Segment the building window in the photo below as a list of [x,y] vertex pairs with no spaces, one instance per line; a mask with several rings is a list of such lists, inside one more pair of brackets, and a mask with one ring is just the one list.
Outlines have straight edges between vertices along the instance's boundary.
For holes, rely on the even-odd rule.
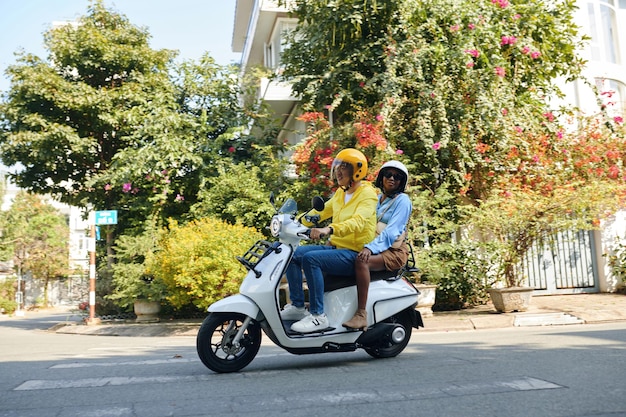
[[[617,14],[615,4],[615,0],[597,0],[588,3],[587,6],[589,21],[591,40],[590,44],[592,60],[596,61],[620,64],[619,49],[617,26]],[[620,7],[623,7],[624,0],[620,0]]]
[[293,19],[277,19],[269,41],[266,45],[265,50],[265,66],[272,69],[278,69],[281,64],[280,55],[287,45],[286,35],[295,28],[297,24],[297,20]]

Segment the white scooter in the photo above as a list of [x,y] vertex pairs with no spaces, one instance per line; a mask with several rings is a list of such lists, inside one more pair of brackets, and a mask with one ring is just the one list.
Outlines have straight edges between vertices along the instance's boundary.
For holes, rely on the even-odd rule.
[[[221,373],[240,371],[253,360],[261,346],[261,329],[277,345],[293,354],[305,354],[329,352],[347,352],[362,348],[373,358],[394,357],[404,350],[411,336],[412,328],[424,327],[421,315],[415,308],[419,291],[403,276],[408,272],[407,268],[394,272],[373,272],[367,302],[368,329],[364,331],[345,328],[341,325],[351,318],[357,309],[357,295],[354,277],[336,276],[325,276],[324,306],[331,326],[319,332],[303,334],[293,332],[290,328],[293,321],[282,321],[280,315],[280,284],[295,250],[302,240],[307,240],[310,229],[300,223],[304,214],[296,219],[297,205],[293,199],[288,199],[272,218],[270,226],[271,234],[278,238],[278,242],[258,241],[238,260],[249,270],[240,287],[240,293],[215,302],[208,309],[209,314],[202,323],[197,336],[197,352],[203,364],[213,371]],[[312,206],[319,211],[325,206],[322,197],[314,197]],[[273,195],[269,198],[274,205]]]

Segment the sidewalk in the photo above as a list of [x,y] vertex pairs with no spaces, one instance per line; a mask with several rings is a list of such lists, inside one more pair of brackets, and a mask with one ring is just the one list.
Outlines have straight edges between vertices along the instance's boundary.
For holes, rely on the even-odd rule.
[[[626,295],[600,293],[592,294],[533,296],[528,312],[514,313],[497,313],[491,304],[458,311],[444,312],[435,312],[433,316],[424,318],[425,327],[418,331],[461,331],[526,326],[575,325],[621,321],[626,321]],[[160,336],[196,336],[201,320],[176,320],[147,324],[137,324],[132,322],[112,323],[103,322],[103,324],[90,326],[77,322],[61,322],[49,330],[57,333],[117,336],[143,336],[147,337]]]

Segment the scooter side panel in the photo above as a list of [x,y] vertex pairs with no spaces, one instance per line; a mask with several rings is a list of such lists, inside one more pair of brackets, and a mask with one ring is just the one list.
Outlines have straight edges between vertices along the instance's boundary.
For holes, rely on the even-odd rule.
[[236,294],[220,300],[210,305],[208,309],[208,313],[233,312],[240,313],[253,318],[257,318],[260,312],[259,307],[249,298],[240,294]]
[[397,280],[392,282],[386,281],[375,282],[371,284],[370,291],[370,295],[368,298],[368,307],[372,309],[367,313],[372,313],[372,317],[367,319],[370,323],[383,321],[394,314],[416,304],[418,300],[418,293],[411,285],[401,280]]

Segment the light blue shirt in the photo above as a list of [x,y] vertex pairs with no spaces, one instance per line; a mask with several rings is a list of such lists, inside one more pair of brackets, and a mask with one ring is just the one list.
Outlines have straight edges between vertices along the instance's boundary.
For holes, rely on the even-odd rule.
[[373,254],[377,254],[385,250],[389,249],[394,242],[405,230],[412,211],[412,204],[409,197],[406,193],[401,193],[392,199],[386,199],[381,204],[381,200],[385,196],[381,193],[378,198],[377,211],[378,221],[388,224],[380,235],[379,235],[371,242],[365,245]]

